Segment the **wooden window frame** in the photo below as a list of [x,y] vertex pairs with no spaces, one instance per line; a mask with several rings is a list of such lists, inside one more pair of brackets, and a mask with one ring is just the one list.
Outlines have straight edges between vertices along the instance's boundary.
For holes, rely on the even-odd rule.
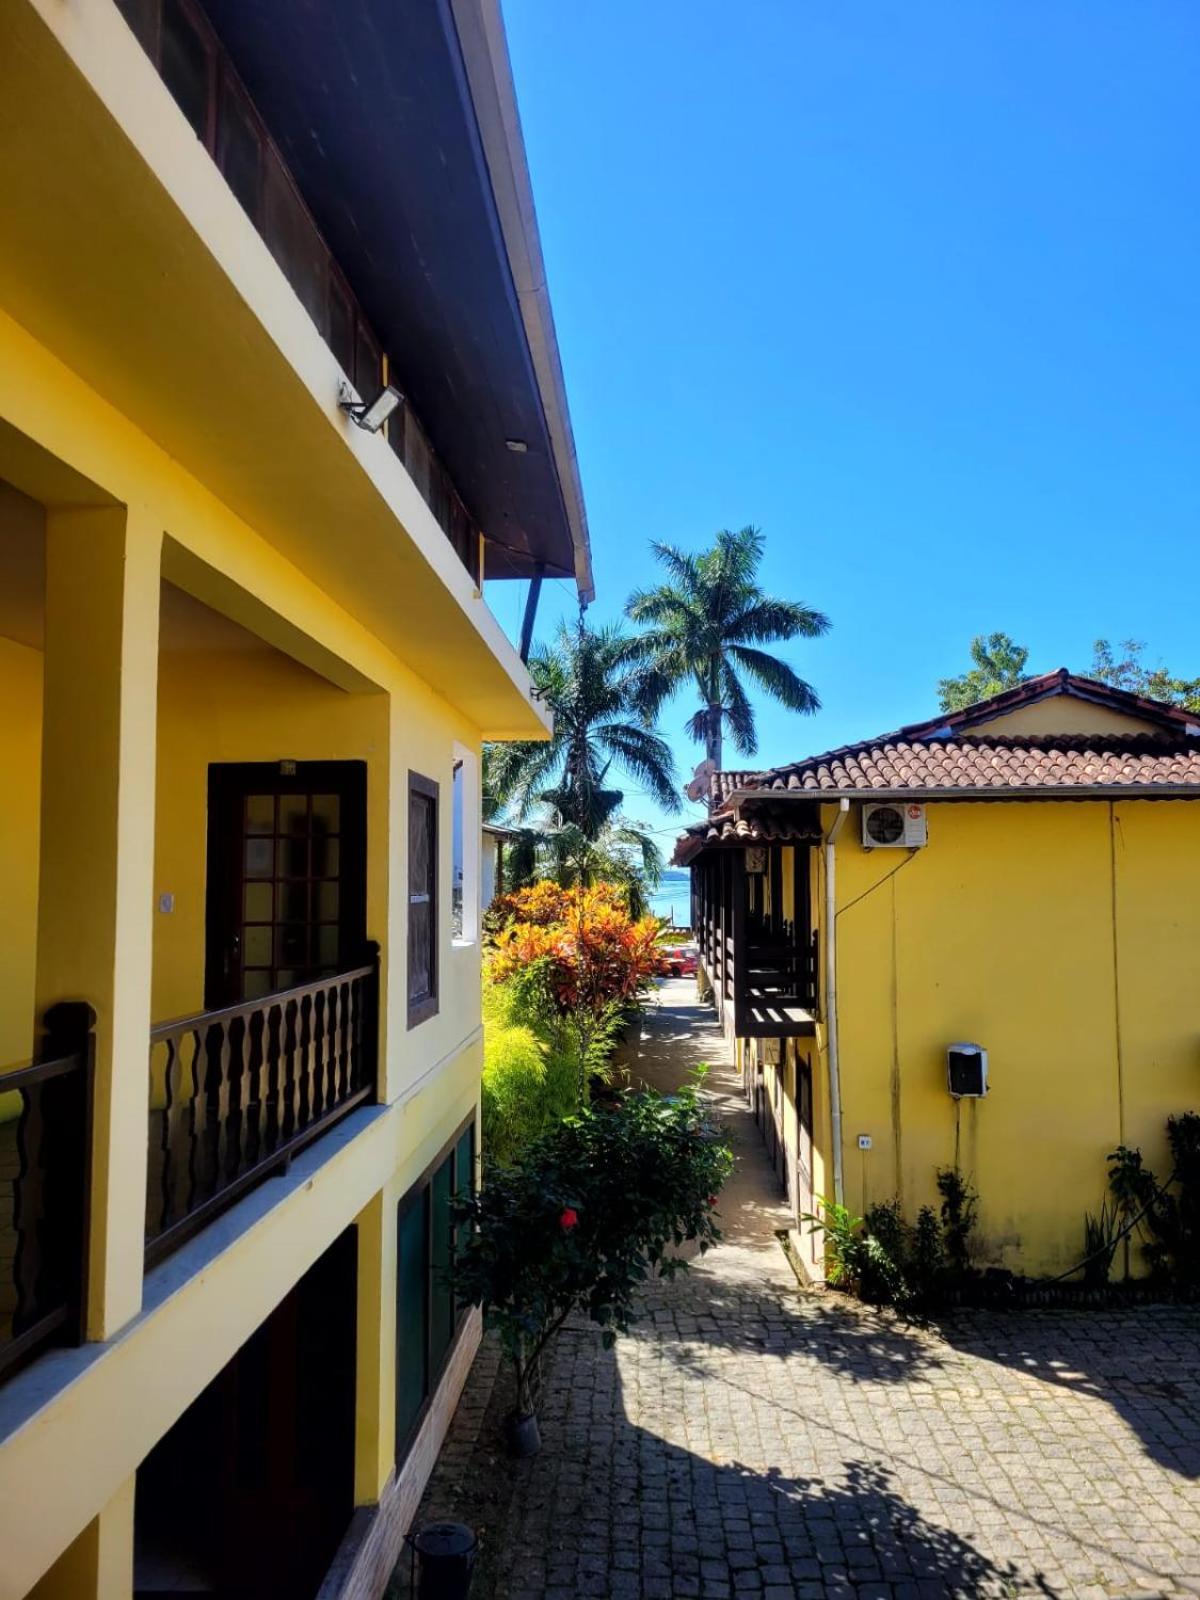
[[[424,1399],[403,1435],[396,1429],[394,1460],[397,1473],[402,1469],[420,1432],[447,1369],[454,1357],[470,1307],[454,1299],[451,1336],[441,1362],[435,1366],[432,1360],[433,1282],[433,1227],[432,1184],[434,1175],[449,1156],[455,1157],[451,1178],[451,1200],[461,1192],[462,1186],[457,1159],[458,1146],[464,1134],[471,1131],[471,1191],[475,1193],[479,1153],[479,1134],[476,1113],[472,1112],[459,1123],[454,1133],[399,1200],[395,1215],[397,1234],[396,1273],[397,1329],[399,1325],[400,1263],[398,1244],[402,1219],[429,1193],[430,1197],[426,1218],[425,1254],[430,1280],[426,1297],[426,1311],[423,1334],[428,1389]],[[398,1333],[394,1357],[398,1368],[401,1352]],[[451,1260],[456,1247],[453,1228],[451,1234]],[[399,1393],[398,1380],[394,1388]]]
[[408,776],[409,813],[411,818],[412,795],[416,792],[432,802],[433,827],[430,854],[431,865],[429,898],[430,914],[430,989],[428,994],[414,1001],[411,991],[411,945],[413,934],[412,906],[413,902],[412,865],[410,858],[408,876],[408,899],[406,979],[408,983],[407,1025],[410,1030],[438,1014],[440,969],[439,955],[440,939],[440,919],[439,888],[441,829],[440,804],[440,786],[436,781],[410,770]]

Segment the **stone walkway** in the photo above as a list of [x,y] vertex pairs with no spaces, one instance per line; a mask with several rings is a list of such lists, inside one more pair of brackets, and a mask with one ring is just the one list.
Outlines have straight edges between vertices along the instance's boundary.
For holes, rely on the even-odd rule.
[[1101,1597],[1200,1593],[1200,1316],[1190,1311],[963,1313],[935,1331],[912,1329],[828,1294],[800,1291],[775,1237],[785,1220],[773,1178],[711,1015],[693,1004],[691,983],[667,982],[626,1062],[633,1077],[671,1088],[697,1059],[714,1064],[709,1087],[738,1147],[738,1167],[721,1200],[726,1242],[673,1284],[654,1289],[645,1320],[608,1353],[583,1326],[564,1333],[546,1377],[540,1456],[518,1465],[504,1459],[498,1431],[508,1400],[494,1349],[485,1344],[420,1515],[460,1515],[481,1531],[484,1558],[472,1593],[476,1600],[572,1600],[576,1597],[854,1597],[905,1600],[952,1595]]

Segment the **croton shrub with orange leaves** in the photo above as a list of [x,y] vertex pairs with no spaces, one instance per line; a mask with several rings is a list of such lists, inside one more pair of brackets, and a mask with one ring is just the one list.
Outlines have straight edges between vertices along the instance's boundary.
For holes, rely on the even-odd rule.
[[612,1005],[634,1000],[664,968],[659,947],[660,925],[655,917],[631,918],[620,891],[610,884],[566,888],[547,880],[498,898],[488,913],[493,947],[487,970],[492,982],[502,983],[540,964],[557,1009],[564,1014],[586,1011],[597,1015]]

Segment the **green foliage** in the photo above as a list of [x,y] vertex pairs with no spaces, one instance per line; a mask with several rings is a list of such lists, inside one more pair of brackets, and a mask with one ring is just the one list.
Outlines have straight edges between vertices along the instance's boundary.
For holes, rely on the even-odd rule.
[[559,825],[576,827],[589,840],[597,840],[604,826],[615,818],[624,797],[621,790],[607,785],[613,765],[649,792],[666,811],[679,810],[671,748],[642,720],[636,701],[636,675],[627,658],[628,642],[616,628],[590,629],[582,619],[575,625],[562,624],[552,645],[538,647],[530,657],[529,669],[535,690],[555,715],[550,740],[511,743],[488,748],[485,771],[490,804],[508,810],[521,823],[539,806],[548,806],[558,813]]
[[1174,677],[1165,667],[1150,668],[1143,662],[1142,653],[1146,647],[1144,642],[1131,639],[1121,641],[1118,648],[1125,654],[1119,657],[1111,642],[1102,638],[1095,641],[1088,676],[1115,688],[1172,704],[1191,711],[1200,711],[1200,678],[1189,680]]
[[739,752],[750,756],[757,750],[756,725],[746,681],[791,710],[804,715],[820,708],[817,693],[784,660],[760,646],[822,635],[830,626],[825,615],[799,602],[768,597],[757,580],[766,542],[760,530],[748,526],[737,532],[721,530],[710,548],[695,554],[658,541],[651,545],[669,580],[654,589],[633,593],[625,611],[642,631],[626,644],[626,657],[638,667],[637,701],[649,721],[684,684],[694,685],[701,706],[686,726],[690,735],[706,745],[706,754],[721,766],[723,733],[727,727]]
[[1115,1200],[1111,1203],[1105,1199],[1098,1214],[1085,1213],[1084,1222],[1085,1258],[1083,1264],[1083,1282],[1087,1287],[1102,1288],[1108,1283],[1122,1225],[1121,1211]]
[[941,1168],[936,1175],[936,1185],[942,1198],[941,1213],[945,1253],[950,1271],[960,1277],[971,1271],[971,1236],[975,1224],[978,1196],[974,1189],[955,1168]]
[[938,1216],[931,1206],[920,1207],[908,1244],[908,1270],[917,1304],[923,1306],[935,1306],[951,1277],[942,1225]]
[[876,1305],[890,1305],[907,1310],[911,1298],[899,1251],[899,1232],[903,1227],[896,1201],[871,1207],[866,1219],[857,1217],[845,1207],[829,1199],[822,1199],[820,1214],[805,1214],[801,1220],[810,1223],[812,1231],[823,1231],[826,1238],[826,1276],[829,1283]]
[[1134,1226],[1141,1239],[1144,1256],[1151,1275],[1170,1282],[1178,1290],[1191,1295],[1200,1290],[1200,1114],[1188,1113],[1167,1118],[1167,1136],[1172,1158],[1172,1173],[1162,1186],[1144,1162],[1140,1150],[1121,1146],[1109,1155],[1109,1187],[1123,1226]]
[[[1116,646],[1102,637],[1094,642],[1092,659],[1086,675],[1109,686],[1200,713],[1200,680],[1175,677],[1165,666],[1149,667],[1143,659],[1144,641],[1125,639]],[[938,685],[939,706],[944,710],[960,710],[1024,682],[1029,677],[1026,668],[1029,650],[1016,644],[1007,634],[998,632],[972,639],[970,650],[973,666],[962,675],[941,680]]]
[[721,1237],[714,1219],[715,1199],[733,1163],[729,1147],[706,1123],[697,1093],[698,1080],[668,1099],[649,1091],[624,1094],[615,1109],[585,1110],[534,1139],[515,1166],[494,1169],[480,1193],[456,1206],[457,1221],[469,1225],[455,1263],[454,1280],[458,1297],[483,1307],[516,1371],[520,1410],[532,1411],[531,1378],[544,1349],[572,1311],[583,1314],[600,1327],[607,1346],[636,1319],[636,1291],[653,1274],[670,1278],[687,1267],[676,1251],[692,1241],[704,1252]]
[[935,1308],[948,1292],[970,1277],[969,1244],[977,1198],[973,1189],[951,1169],[944,1169],[936,1175],[943,1198],[941,1217],[929,1205],[920,1209],[914,1226],[906,1223],[898,1199],[875,1203],[861,1219],[831,1200],[822,1200],[820,1214],[807,1214],[801,1219],[826,1235],[826,1281],[874,1305],[894,1307],[903,1314],[919,1316]]
[[826,1281],[835,1287],[857,1291],[861,1261],[861,1238],[863,1219],[857,1217],[847,1208],[824,1196],[820,1202],[820,1213],[803,1213],[800,1220],[810,1224],[810,1232],[822,1232],[825,1237],[826,1260],[825,1265]]
[[572,1058],[553,1052],[531,1027],[516,1025],[486,1029],[481,1095],[485,1148],[490,1162],[511,1163],[542,1131],[576,1110],[578,1077]]
[[484,1156],[488,1164],[511,1165],[536,1138],[579,1110],[583,1088],[594,1080],[609,1081],[611,1055],[628,1020],[626,1007],[613,1002],[582,1026],[579,1017],[559,1014],[549,980],[549,962],[539,961],[519,970],[506,983],[485,983],[483,991],[484,1052],[481,1099]]
[[519,889],[547,878],[565,888],[605,883],[618,888],[631,917],[636,920],[648,913],[650,895],[662,876],[663,856],[653,836],[639,824],[617,814],[601,826],[594,840],[573,824],[520,828],[508,843],[505,856],[505,878],[507,889]]
[[1024,682],[1030,675],[1025,671],[1029,653],[1028,648],[1018,645],[1005,633],[995,632],[989,635],[976,636],[970,643],[971,668],[960,676],[940,680],[937,689],[940,709],[948,711],[963,709]]
[[865,1216],[861,1238],[861,1258],[858,1268],[858,1289],[863,1298],[873,1304],[907,1307],[914,1296],[905,1270],[908,1251],[908,1233],[897,1198],[871,1205]]

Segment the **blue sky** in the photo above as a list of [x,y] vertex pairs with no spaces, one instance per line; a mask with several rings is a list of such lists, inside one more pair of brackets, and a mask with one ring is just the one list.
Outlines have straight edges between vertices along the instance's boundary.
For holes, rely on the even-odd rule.
[[[758,523],[767,535],[766,587],[824,609],[834,624],[827,639],[794,647],[789,659],[820,691],[823,711],[803,720],[759,701],[760,762],[784,761],[932,713],[936,679],[964,668],[972,634],[1002,628],[1031,647],[1031,669],[1086,668],[1095,636],[1139,637],[1176,672],[1200,673],[1194,569],[1200,508],[1200,8],[1191,0],[904,0],[744,0],[504,0],[505,17],[590,520],[598,589],[594,619],[617,617],[630,587],[654,581],[650,537],[697,548],[719,527]],[[690,699],[663,717],[687,776],[701,752],[681,734]],[[575,609],[565,583],[544,593],[538,634]],[[516,630],[525,585],[488,591],[505,627]],[[634,790],[626,808],[662,827],[665,820]]]

